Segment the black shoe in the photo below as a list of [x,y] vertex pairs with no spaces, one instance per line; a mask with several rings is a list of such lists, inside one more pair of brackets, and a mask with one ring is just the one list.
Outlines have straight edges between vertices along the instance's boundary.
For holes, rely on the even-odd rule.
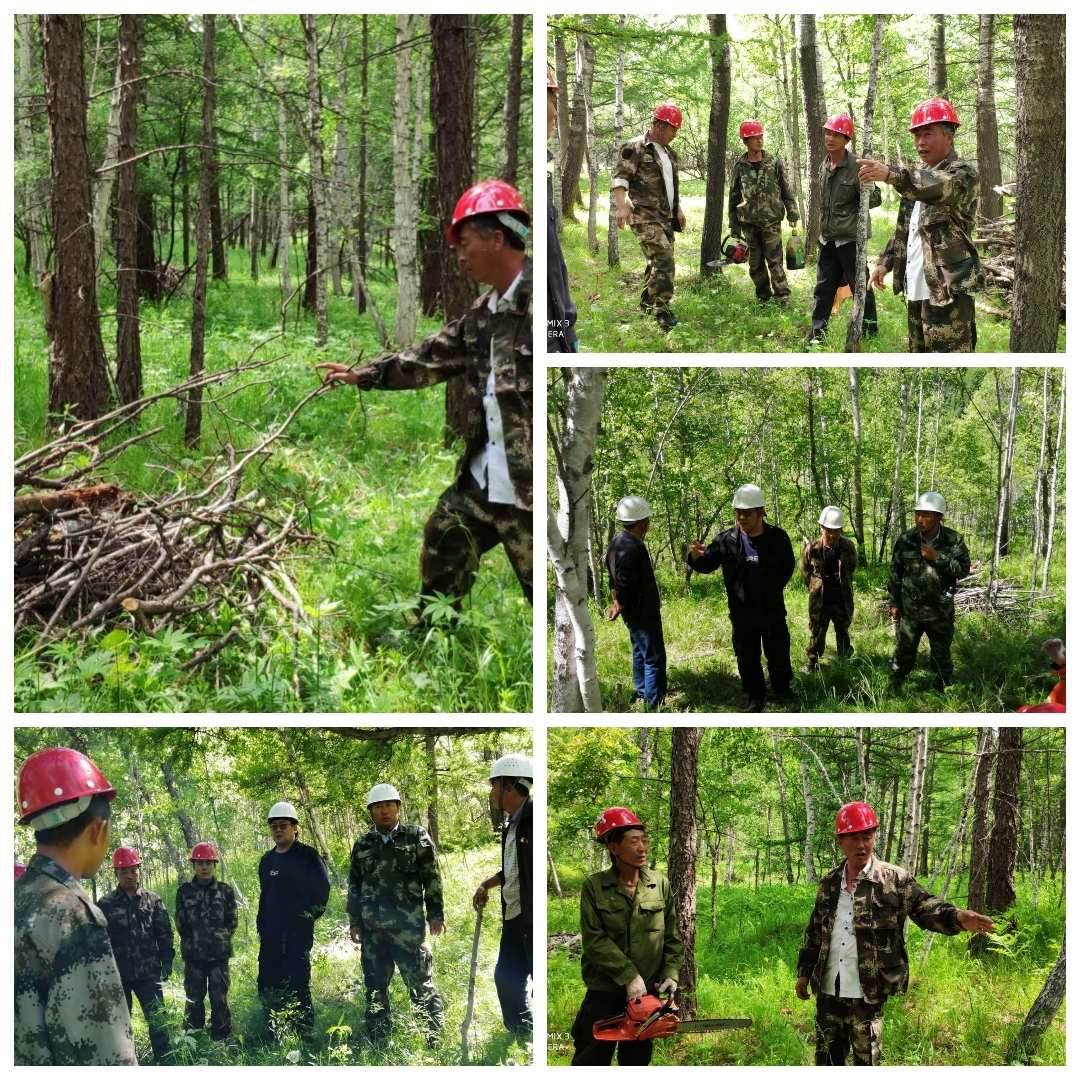
[[745,713],[759,713],[765,711],[765,704],[763,699],[752,698],[745,694],[740,702],[739,711]]
[[894,693],[898,693],[902,692],[904,680],[903,676],[894,675],[891,677],[890,684],[890,690]]
[[870,324],[864,323],[863,330],[863,337],[876,337],[879,331],[878,324]]
[[952,678],[947,679],[939,676],[934,678],[932,685],[933,690],[937,692],[944,692],[952,683]]
[[678,320],[674,313],[669,309],[662,309],[656,312],[655,318],[662,332],[666,332],[678,324]]

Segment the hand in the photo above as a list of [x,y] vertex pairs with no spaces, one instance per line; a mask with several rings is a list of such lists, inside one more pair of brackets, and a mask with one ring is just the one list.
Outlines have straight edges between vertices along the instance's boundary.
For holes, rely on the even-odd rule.
[[376,385],[377,377],[371,365],[360,367],[332,362],[326,362],[315,365],[315,370],[324,370],[323,382],[327,384],[346,384],[356,386],[362,389],[366,389]]
[[871,273],[869,281],[871,287],[881,289],[884,287],[884,279],[887,272],[884,264],[877,264]]
[[887,182],[889,178],[889,169],[887,165],[881,162],[868,159],[856,159],[859,166],[858,180],[863,184],[880,181]]
[[694,540],[690,543],[689,550],[690,557],[697,558],[702,556],[706,550],[702,542]]
[[937,561],[939,554],[937,550],[924,543],[921,547],[921,553],[923,557],[931,561]]
[[428,927],[430,934],[434,937],[441,935],[445,933],[445,924],[442,918],[428,919]]
[[352,925],[349,929],[349,935],[352,942],[356,944],[361,944],[363,936],[361,925]]
[[608,621],[614,621],[618,616],[622,609],[621,608],[617,601],[613,600],[606,612],[606,617]]
[[486,905],[488,898],[488,890],[484,885],[480,885],[473,896],[472,901],[474,909],[479,911]]
[[678,987],[676,980],[668,978],[659,984],[658,989],[658,996],[663,997],[673,997],[677,991]]
[[624,200],[617,205],[616,214],[616,223],[618,228],[625,228],[630,224],[633,212],[633,207],[629,200]]
[[681,205],[677,210],[677,218],[680,231],[686,229],[686,220]]
[[892,605],[889,609],[889,618],[895,622],[899,620],[900,616],[900,609],[897,607],[892,607]]
[[795,993],[798,998],[802,1000],[808,1000],[810,996],[808,988],[809,982],[809,977],[803,976],[797,979],[795,986]]
[[966,909],[959,909],[957,913],[957,923],[966,931],[980,933],[992,933],[996,930],[993,921],[988,917],[980,913]]
[[628,1000],[634,999],[644,996],[647,992],[646,984],[639,974],[629,983],[625,986]]

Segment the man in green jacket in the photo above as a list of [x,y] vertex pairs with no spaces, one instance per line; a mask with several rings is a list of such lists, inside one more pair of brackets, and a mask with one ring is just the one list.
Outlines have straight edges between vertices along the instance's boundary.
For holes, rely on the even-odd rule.
[[958,908],[922,888],[908,870],[878,860],[873,853],[878,821],[874,811],[866,802],[854,802],[839,808],[834,830],[845,859],[821,880],[797,965],[796,996],[806,1001],[812,989],[817,996],[816,1065],[844,1065],[850,1049],[855,1065],[878,1065],[880,1057],[884,1002],[888,996],[905,993],[908,985],[908,961],[903,924],[909,918],[923,929],[953,936],[962,930],[987,934],[995,929],[991,920],[980,913]]
[[684,954],[668,879],[648,868],[648,846],[644,825],[635,813],[621,806],[604,810],[595,825],[596,840],[607,847],[612,866],[587,878],[581,896],[582,977],[587,991],[571,1030],[575,1050],[571,1065],[609,1065],[617,1046],[619,1065],[648,1065],[652,1055],[652,1040],[611,1042],[594,1039],[592,1032],[594,1022],[623,1013],[628,1001],[651,992],[666,998],[674,995]]

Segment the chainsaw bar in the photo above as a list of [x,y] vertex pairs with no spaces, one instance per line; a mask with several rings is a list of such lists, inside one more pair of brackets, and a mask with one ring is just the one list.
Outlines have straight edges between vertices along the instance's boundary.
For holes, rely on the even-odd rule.
[[731,1019],[707,1019],[679,1021],[677,1031],[681,1034],[688,1034],[720,1030],[743,1029],[752,1027],[752,1021],[748,1018],[733,1018]]

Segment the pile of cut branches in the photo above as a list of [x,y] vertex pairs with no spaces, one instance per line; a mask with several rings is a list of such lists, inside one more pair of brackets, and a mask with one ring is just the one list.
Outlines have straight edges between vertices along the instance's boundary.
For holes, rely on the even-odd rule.
[[14,632],[34,629],[41,644],[125,612],[144,633],[227,600],[237,609],[254,608],[267,595],[303,622],[307,621],[302,600],[282,561],[291,548],[316,539],[296,526],[293,513],[267,507],[256,488],[244,486],[245,472],[265,458],[302,408],[326,387],[316,387],[278,424],[246,450],[225,445],[201,465],[199,474],[178,473],[173,491],[153,496],[124,491],[114,483],[92,482],[104,465],[135,443],[150,439],[163,428],[153,426],[124,437],[140,414],[165,397],[186,401],[190,394],[272,363],[265,360],[193,378],[171,389],[123,406],[96,420],[77,423],[53,440],[15,461],[15,531]]
[[[1005,302],[1011,307],[1015,278],[1015,238],[1014,233],[1015,217],[1003,216],[995,219],[978,221],[974,239],[987,285],[1000,291]],[[1065,318],[1065,267],[1063,256],[1061,294],[1061,319]],[[992,314],[1009,317],[1010,312],[994,309],[983,301],[979,305]]]
[[[1055,594],[1049,591],[1033,590],[1019,581],[1005,578],[998,578],[991,582],[988,576],[982,576],[980,564],[973,564],[973,573],[960,581],[954,591],[954,603],[957,614],[981,614],[1019,625],[1026,623],[1034,616],[1039,606],[1053,599]],[[888,617],[889,601],[888,593],[883,588],[879,603],[879,609],[883,619]]]

